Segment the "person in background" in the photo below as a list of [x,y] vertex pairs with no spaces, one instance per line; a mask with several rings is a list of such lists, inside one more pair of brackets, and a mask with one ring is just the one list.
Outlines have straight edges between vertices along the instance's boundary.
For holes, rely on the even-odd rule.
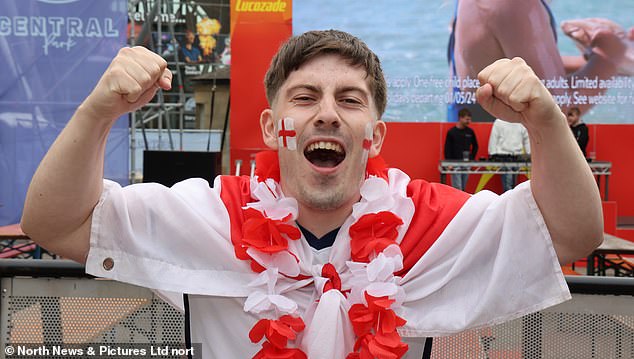
[[196,64],[202,62],[202,58],[201,51],[194,43],[195,39],[195,35],[191,30],[187,30],[185,34],[185,44],[181,47],[181,51],[183,56],[184,61],[189,64]]
[[219,61],[224,65],[231,65],[231,44],[230,37],[228,37],[224,40],[225,46],[222,52],[219,57]]
[[[508,162],[512,162],[524,159],[530,154],[530,144],[527,130],[521,123],[511,123],[500,119],[496,119],[493,124],[489,139],[488,150],[490,158],[495,161]],[[517,174],[512,174],[502,173],[501,178],[504,192],[514,188],[517,178]],[[516,170],[517,168],[511,167],[510,170]]]
[[[447,132],[444,150],[445,159],[450,160],[475,160],[478,149],[478,145],[476,136],[474,132],[469,126],[472,120],[471,112],[467,109],[461,109],[458,114],[458,121],[454,127]],[[454,173],[452,177],[451,183],[453,187],[461,190],[465,189],[468,178],[468,174],[464,173]],[[468,167],[461,167],[457,169],[465,169]]]
[[581,112],[578,107],[570,108],[567,114],[567,120],[570,127],[577,142],[585,157],[587,157],[586,153],[586,149],[589,139],[588,131],[588,127],[581,120]]

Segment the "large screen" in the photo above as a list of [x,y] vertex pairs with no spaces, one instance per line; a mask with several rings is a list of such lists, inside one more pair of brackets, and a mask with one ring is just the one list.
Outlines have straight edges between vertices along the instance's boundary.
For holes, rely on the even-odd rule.
[[[575,0],[460,0],[459,4],[451,0],[407,1],[360,1],[304,0],[293,2],[293,33],[297,34],[310,30],[337,29],[349,32],[363,39],[381,58],[388,86],[389,100],[384,120],[402,122],[433,122],[454,120],[456,110],[463,107],[478,108],[473,92],[477,86],[477,73],[484,65],[498,58],[520,56],[527,61],[551,91],[562,108],[579,107],[583,113],[582,121],[590,123],[634,123],[634,0],[579,1]],[[492,121],[486,115],[473,110],[475,121]]]

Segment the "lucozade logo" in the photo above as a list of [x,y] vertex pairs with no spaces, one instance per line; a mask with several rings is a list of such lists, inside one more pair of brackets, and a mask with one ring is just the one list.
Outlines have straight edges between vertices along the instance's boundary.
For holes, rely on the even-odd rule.
[[286,12],[287,0],[262,1],[237,0],[236,4],[235,11],[240,12]]

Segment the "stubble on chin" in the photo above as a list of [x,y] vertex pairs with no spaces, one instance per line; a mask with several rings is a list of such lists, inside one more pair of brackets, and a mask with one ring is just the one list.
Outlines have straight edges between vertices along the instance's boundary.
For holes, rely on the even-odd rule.
[[312,208],[319,210],[333,210],[342,206],[345,201],[343,190],[341,183],[337,183],[334,179],[326,178],[320,180],[317,186],[300,186],[298,189],[298,194],[303,200],[305,204]]
[[357,179],[358,183],[356,190],[350,187],[351,183],[356,180],[352,178],[341,179],[334,176],[330,177],[326,176],[321,178],[314,184],[310,186],[306,185],[299,187],[297,193],[302,199],[304,203],[314,209],[325,211],[329,211],[338,209],[347,204],[351,201],[352,197],[356,197],[355,200],[359,200],[359,190],[365,178],[365,175]]

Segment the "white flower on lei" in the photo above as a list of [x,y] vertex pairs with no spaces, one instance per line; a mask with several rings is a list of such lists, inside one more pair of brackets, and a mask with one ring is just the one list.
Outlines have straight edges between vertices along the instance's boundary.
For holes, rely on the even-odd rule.
[[280,276],[276,268],[272,268],[266,270],[259,274],[257,278],[247,285],[255,289],[247,298],[243,307],[244,311],[258,314],[265,312],[271,312],[289,314],[294,314],[297,310],[297,303],[294,301],[280,294],[281,288],[276,288],[278,279],[283,280]]
[[251,180],[251,196],[258,201],[254,202],[248,203],[246,207],[254,208],[261,212],[268,218],[276,220],[280,220],[291,214],[289,221],[295,221],[298,215],[298,207],[296,199],[289,197],[284,197],[279,185],[273,179],[267,179],[263,182],[258,182],[257,177],[252,179]]
[[283,274],[292,277],[297,277],[300,273],[300,266],[296,257],[288,250],[270,254],[259,251],[253,247],[247,248],[247,254],[254,260],[265,268],[270,269],[274,268]]
[[350,283],[352,283],[349,299],[350,303],[363,303],[367,305],[364,294],[366,290],[369,295],[376,297],[386,296],[396,301],[391,307],[395,308],[401,305],[405,298],[405,293],[402,287],[397,283],[401,278],[392,274],[403,268],[403,257],[400,248],[396,245],[391,245],[387,247],[372,260],[368,263],[355,262],[349,261],[346,264],[350,270],[351,276]]

